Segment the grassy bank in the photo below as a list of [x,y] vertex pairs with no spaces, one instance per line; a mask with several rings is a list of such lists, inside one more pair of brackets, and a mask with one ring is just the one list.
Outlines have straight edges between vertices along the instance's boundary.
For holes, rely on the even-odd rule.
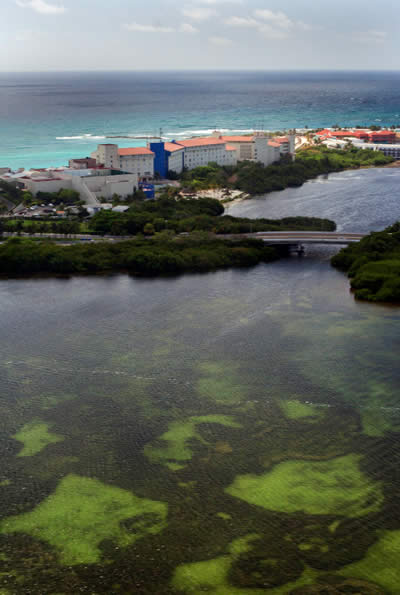
[[400,302],[400,222],[396,223],[382,232],[371,234],[357,244],[353,244],[342,250],[332,258],[332,265],[348,274],[357,299],[365,300],[373,302]]
[[29,239],[12,238],[0,246],[0,276],[11,277],[40,274],[58,275],[73,274],[90,274],[125,271],[133,275],[150,276],[177,274],[187,272],[201,272],[230,267],[247,267],[277,259],[281,252],[277,249],[265,246],[263,242],[258,240],[232,241],[181,238],[174,240],[133,240],[115,243],[103,242],[81,245],[61,246],[49,241],[33,241]]

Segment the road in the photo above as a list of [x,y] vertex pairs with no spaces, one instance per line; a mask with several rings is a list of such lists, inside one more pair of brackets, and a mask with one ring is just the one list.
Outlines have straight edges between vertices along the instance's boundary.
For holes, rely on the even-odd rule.
[[309,142],[306,136],[296,136],[295,143],[295,149],[296,151],[300,149],[304,146],[310,143]]
[[290,232],[287,231],[283,232],[261,232],[250,234],[243,234],[245,237],[261,239],[267,243],[276,244],[335,244],[344,245],[360,241],[367,234],[338,232]]
[[[265,242],[271,244],[296,245],[301,244],[330,244],[345,245],[360,241],[366,234],[355,233],[335,232],[296,231],[296,232],[285,231],[283,232],[261,232],[242,234],[224,234],[216,235],[210,234],[210,237],[225,240],[245,239],[247,238],[263,240]],[[11,237],[15,236],[47,239],[54,239],[86,241],[123,241],[135,239],[135,236],[116,236],[108,235],[102,236],[87,234],[67,234],[46,233],[42,234],[38,233],[33,234],[10,232],[4,232],[3,237]],[[191,234],[183,234],[185,238]],[[179,238],[179,235],[175,237]]]

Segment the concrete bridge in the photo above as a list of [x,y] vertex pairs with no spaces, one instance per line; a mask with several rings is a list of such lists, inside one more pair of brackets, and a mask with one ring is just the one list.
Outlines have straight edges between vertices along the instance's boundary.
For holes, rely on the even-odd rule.
[[281,245],[296,246],[308,244],[346,245],[359,241],[368,234],[344,232],[296,231],[283,231],[281,232],[261,232],[246,234],[240,234],[244,237],[259,239],[271,245]]
[[[263,240],[266,244],[273,245],[286,245],[299,251],[303,250],[304,245],[309,244],[346,245],[357,242],[367,235],[358,233],[306,231],[285,231],[281,232],[259,232],[243,234],[220,234],[212,236],[218,239],[227,239],[232,240],[249,238]],[[135,239],[135,236],[124,236],[81,234],[39,233],[30,234],[25,232],[3,232],[3,237],[9,237],[18,236],[30,238],[46,238],[56,240],[101,241],[123,241]],[[179,236],[190,236],[190,233],[183,233]]]

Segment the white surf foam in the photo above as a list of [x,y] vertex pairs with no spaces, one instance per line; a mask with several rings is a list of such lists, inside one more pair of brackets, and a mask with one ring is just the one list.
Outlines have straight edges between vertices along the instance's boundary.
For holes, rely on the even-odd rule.
[[68,136],[56,137],[56,140],[97,140],[103,139],[107,138],[103,135],[99,135],[83,134],[84,135]]
[[254,133],[256,131],[253,129],[238,129],[215,128],[211,129],[189,130],[178,132],[166,132],[167,137],[171,138],[176,137],[180,137],[200,135],[210,135],[217,131],[223,134],[227,135],[235,133],[240,134]]

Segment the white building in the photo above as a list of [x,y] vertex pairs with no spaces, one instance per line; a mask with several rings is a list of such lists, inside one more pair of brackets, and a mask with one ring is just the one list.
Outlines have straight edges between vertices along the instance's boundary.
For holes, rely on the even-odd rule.
[[260,162],[266,166],[278,161],[282,155],[291,154],[294,158],[295,146],[295,134],[290,134],[286,137],[271,137],[267,133],[259,132],[249,136],[223,136],[217,130],[212,137],[204,137],[168,142],[159,142],[149,143],[147,147],[120,148],[115,144],[101,144],[91,156],[96,159],[97,164],[112,169],[118,169],[138,175],[139,180],[151,179],[155,172],[165,179],[169,170],[180,174],[184,168],[191,170],[200,166],[206,166],[211,162],[216,163],[221,166],[235,166],[238,161],[249,160]]
[[213,133],[213,137],[222,140],[226,143],[229,143],[229,145],[235,147],[237,151],[237,157],[239,161],[248,160],[254,160],[254,135],[246,136],[237,135],[235,136],[226,136],[222,135],[218,130]]
[[291,134],[287,137],[273,137],[263,132],[258,132],[253,135],[239,135],[231,136],[221,135],[218,131],[214,131],[213,136],[223,141],[236,148],[238,153],[238,160],[248,160],[261,162],[265,167],[279,160],[281,156],[289,153],[294,155],[295,149],[295,136]]
[[346,137],[342,139],[328,138],[321,143],[329,148],[335,149],[336,148],[345,149],[348,145],[350,143],[358,149],[369,149],[383,152],[387,156],[393,157],[394,159],[399,160],[400,158],[400,144],[391,144],[367,143],[362,140],[356,138]]
[[26,172],[24,176],[19,176],[17,180],[25,185],[23,186],[35,196],[40,192],[57,192],[63,189],[73,189],[80,193],[81,199],[88,205],[95,205],[99,203],[99,197],[110,199],[115,193],[124,198],[130,195],[138,188],[139,184],[138,176],[135,174],[119,172],[115,174],[115,171],[108,168],[78,169],[51,170]]
[[212,137],[206,138],[195,138],[187,140],[181,140],[177,143],[184,147],[184,165],[188,170],[193,169],[199,166],[205,166],[212,162],[216,163],[221,166],[226,165],[236,165],[237,161],[237,151],[235,147],[227,145],[225,141],[221,139]]
[[167,157],[168,162],[167,167],[167,172],[172,171],[178,174],[182,173],[185,163],[185,147],[177,143],[171,143],[165,142],[165,149]]
[[211,162],[216,163],[221,166],[236,165],[237,161],[237,149],[218,138],[211,137],[207,138],[203,137],[169,142],[158,142],[150,143],[149,147],[155,156],[154,169],[163,178],[167,177],[168,171],[172,171],[178,174],[182,172],[184,167],[190,170],[200,166],[206,166]]
[[291,155],[294,159],[295,155],[295,131],[290,131],[287,136],[279,137],[273,137],[271,141],[279,143],[281,155]]
[[120,148],[115,144],[102,144],[98,146],[96,151],[91,154],[91,157],[95,159],[97,164],[112,169],[119,169],[123,171],[137,175],[141,179],[153,178],[154,174],[154,153],[149,149],[145,147],[124,148]]
[[261,163],[265,166],[271,165],[273,163],[279,161],[281,155],[280,150],[280,146],[275,143],[269,139],[266,135],[261,134],[257,134],[254,138],[253,143],[254,160]]

